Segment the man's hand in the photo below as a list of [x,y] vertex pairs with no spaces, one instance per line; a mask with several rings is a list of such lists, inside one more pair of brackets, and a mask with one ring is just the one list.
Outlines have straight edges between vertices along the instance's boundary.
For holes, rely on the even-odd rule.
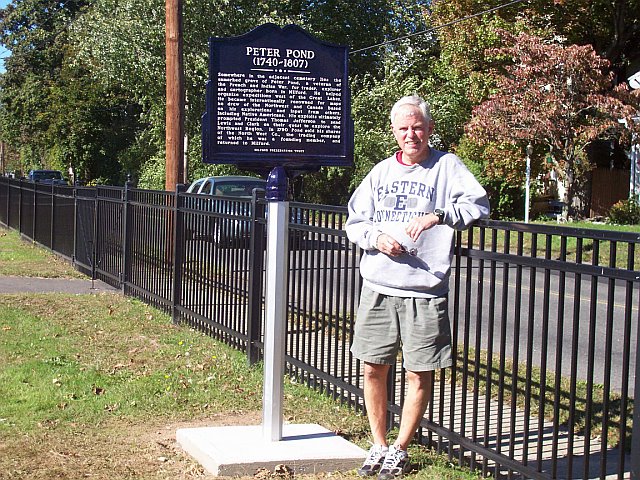
[[422,232],[431,228],[434,226],[439,224],[439,219],[437,215],[433,213],[412,218],[408,224],[405,230],[407,234],[414,242],[418,240],[418,238]]
[[383,233],[378,236],[376,243],[376,248],[381,252],[389,256],[398,256],[404,253],[405,251],[404,247],[388,234]]

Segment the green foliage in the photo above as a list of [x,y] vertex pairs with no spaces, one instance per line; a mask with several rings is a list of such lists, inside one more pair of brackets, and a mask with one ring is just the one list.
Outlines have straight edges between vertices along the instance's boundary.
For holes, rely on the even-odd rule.
[[524,210],[524,195],[520,184],[505,176],[494,174],[491,167],[492,163],[491,155],[487,151],[487,147],[477,143],[465,136],[461,140],[456,153],[487,191],[491,206],[491,217],[498,219],[505,219],[522,218]]
[[[184,5],[184,46],[185,80],[187,104],[185,127],[189,142],[188,152],[189,176],[190,180],[221,170],[202,165],[199,143],[201,126],[200,119],[204,109],[205,84],[208,78],[208,38],[240,35],[266,22],[279,24],[296,23],[322,39],[333,43],[350,45],[352,49],[357,49],[421,27],[423,2],[416,2],[410,6],[397,4],[386,0],[364,1],[333,0],[325,2],[286,2],[280,1],[258,2],[246,0],[202,2],[187,0]],[[77,53],[75,61],[81,65],[90,65],[92,78],[110,89],[118,86],[140,105],[146,117],[148,145],[153,146],[140,169],[140,185],[163,189],[161,180],[164,151],[164,2],[157,0],[99,0],[93,4],[74,25],[71,35]],[[379,72],[382,64],[379,50],[367,50],[350,57],[350,67],[353,74],[370,71]],[[324,170],[308,184],[327,185],[330,177],[335,179],[345,177]],[[344,198],[344,194],[340,194],[335,198]],[[336,184],[338,191],[344,188]]]
[[640,0],[606,1],[578,0],[566,0],[550,2],[542,0],[536,0],[538,14],[531,18],[531,23],[541,28],[551,24],[556,32],[570,43],[575,44],[581,44],[590,43],[598,55],[607,59],[611,62],[615,71],[620,73],[623,79],[638,70],[628,70],[628,66],[638,60],[638,51],[637,46],[640,42],[640,30],[637,26],[640,22]]
[[154,189],[159,190],[164,190],[165,186],[165,156],[157,154],[152,156],[143,164],[139,173],[138,184],[140,188]]
[[620,225],[635,225],[640,224],[640,203],[634,198],[627,198],[629,199],[619,201],[610,208],[607,219],[609,223]]
[[350,194],[350,186],[353,172],[353,168],[333,167],[323,167],[317,172],[304,174],[296,178],[293,182],[294,199],[297,201],[330,205],[344,205],[348,202]]
[[[325,169],[304,179],[303,198],[323,203],[342,203],[374,164],[392,153],[396,147],[387,125],[391,104],[401,95],[418,93],[430,102],[437,129],[431,139],[433,147],[450,151],[458,146],[476,105],[506,90],[499,82],[510,56],[491,54],[501,43],[500,28],[514,33],[529,32],[544,38],[563,38],[578,44],[593,43],[596,53],[611,60],[620,79],[637,54],[639,0],[609,3],[568,0],[552,3],[533,0],[459,22],[454,21],[503,4],[498,0],[469,0],[398,2],[394,0],[261,1],[245,0],[185,0],[183,9],[187,153],[189,179],[229,169],[201,164],[200,121],[203,112],[205,85],[208,78],[208,38],[240,35],[268,21],[280,25],[296,23],[324,41],[348,45],[355,130],[355,164],[353,169]],[[24,170],[34,167],[67,168],[70,163],[80,178],[122,183],[129,172],[144,187],[164,188],[165,97],[165,3],[160,0],[105,0],[56,3],[52,0],[15,0],[0,12],[3,19],[0,42],[13,52],[6,62],[7,72],[0,76],[0,136],[20,158],[11,162]],[[489,133],[482,135],[490,144],[483,163],[493,183],[506,174],[509,185],[514,183],[513,175],[522,175],[522,140],[496,141]],[[548,150],[541,142],[535,149],[544,158]],[[584,160],[582,148],[575,148],[575,159]],[[563,156],[553,154],[563,170]],[[580,174],[569,173],[578,183]]]
[[497,91],[481,104],[474,108],[473,117],[466,127],[467,134],[475,141],[494,150],[492,165],[514,177],[524,178],[524,171],[517,160],[524,157],[527,144],[534,146],[533,170],[542,171],[547,155],[554,157],[557,177],[567,186],[563,202],[572,206],[591,167],[586,157],[585,148],[592,141],[603,136],[626,135],[627,131],[618,119],[632,117],[639,103],[622,88],[614,88],[611,76],[606,73],[610,63],[596,54],[590,46],[567,46],[554,42],[545,42],[540,38],[523,33],[515,35],[502,30],[503,47],[492,51],[497,61],[505,62],[496,78]]
[[68,41],[68,27],[70,20],[78,17],[83,2],[59,3],[44,0],[21,0],[10,5],[2,11],[4,22],[0,41],[13,51],[6,63],[7,71],[0,78],[0,123],[3,140],[19,152],[22,169],[27,172],[30,168],[53,168],[65,171],[70,167],[74,169],[77,178],[90,179],[100,177],[113,184],[123,182],[123,171],[136,167],[140,158],[123,165],[119,160],[120,153],[126,150],[139,129],[138,110],[118,87],[107,89],[103,84],[92,81],[87,68],[71,63],[76,53]]

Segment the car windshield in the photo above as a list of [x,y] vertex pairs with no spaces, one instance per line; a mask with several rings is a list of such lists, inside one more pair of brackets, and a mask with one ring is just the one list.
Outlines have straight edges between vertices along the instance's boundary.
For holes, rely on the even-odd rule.
[[37,171],[33,173],[33,179],[36,180],[43,180],[48,179],[61,180],[62,176],[61,172],[57,171]]
[[254,188],[260,188],[264,189],[266,185],[266,182],[258,180],[254,181],[249,181],[236,180],[232,181],[217,181],[215,185],[215,195],[240,196],[251,196]]

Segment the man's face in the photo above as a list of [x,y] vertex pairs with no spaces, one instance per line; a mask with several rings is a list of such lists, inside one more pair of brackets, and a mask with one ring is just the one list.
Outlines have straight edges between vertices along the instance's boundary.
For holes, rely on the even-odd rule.
[[403,161],[406,163],[419,163],[427,158],[429,150],[428,141],[433,129],[433,122],[425,120],[421,112],[416,106],[410,105],[404,105],[399,108],[392,125],[392,130],[399,146],[403,153]]

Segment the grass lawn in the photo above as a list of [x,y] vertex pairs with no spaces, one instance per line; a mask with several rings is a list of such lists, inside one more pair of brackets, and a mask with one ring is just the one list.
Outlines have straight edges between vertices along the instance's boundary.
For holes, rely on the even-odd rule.
[[52,278],[87,278],[76,270],[67,262],[53,254],[49,254],[36,244],[22,239],[19,234],[12,230],[7,230],[0,226],[0,275],[13,276],[22,276]]

